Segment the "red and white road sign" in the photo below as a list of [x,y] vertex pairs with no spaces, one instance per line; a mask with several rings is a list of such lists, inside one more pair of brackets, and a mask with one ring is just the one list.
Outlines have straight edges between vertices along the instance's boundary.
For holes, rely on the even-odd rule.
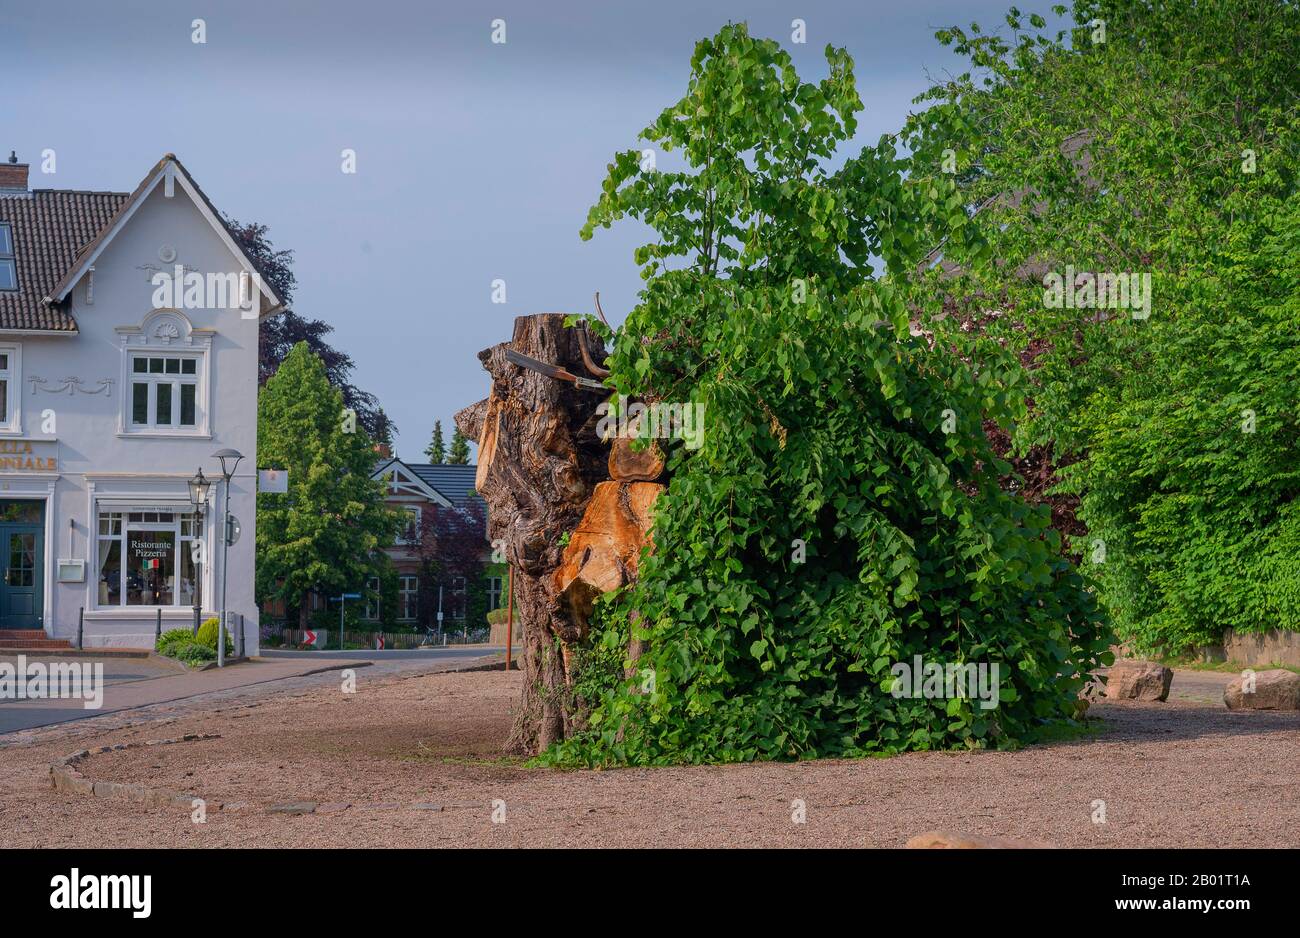
[[316,632],[311,630],[304,630],[304,636],[303,643],[309,645],[315,646],[318,642],[318,637]]

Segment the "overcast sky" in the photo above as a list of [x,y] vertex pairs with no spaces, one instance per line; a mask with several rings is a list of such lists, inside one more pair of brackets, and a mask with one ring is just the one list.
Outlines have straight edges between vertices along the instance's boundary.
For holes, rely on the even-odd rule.
[[[647,2],[334,2],[130,0],[0,0],[0,146],[32,164],[32,187],[131,190],[164,152],[176,152],[220,210],[237,219],[265,223],[276,246],[295,250],[296,311],[334,324],[333,343],[356,359],[355,383],[375,394],[398,425],[397,453],[420,462],[435,418],[441,418],[449,441],[453,411],[484,397],[488,387],[475,353],[510,336],[513,316],[540,311],[590,312],[593,291],[615,321],[633,305],[640,282],[630,253],[643,233],[629,222],[582,243],[577,234],[615,152],[637,145],[636,133],[684,92],[693,43],[732,19],[785,44],[805,81],[825,75],[822,50],[828,42],[850,50],[864,104],[857,147],[897,128],[928,80],[962,64],[932,37],[938,27],[975,20],[988,29],[999,27],[1012,0],[857,0],[853,2],[666,0]],[[38,156],[47,147],[57,152],[57,174],[41,176]],[[791,45],[791,21],[806,21],[807,44]],[[505,279],[508,303],[492,304],[491,282]],[[358,172],[344,175],[339,154],[355,149]],[[506,43],[490,42],[494,18],[506,20]],[[191,21],[205,19],[206,44],[192,43]],[[1021,2],[1021,10],[1048,13],[1049,3]]]

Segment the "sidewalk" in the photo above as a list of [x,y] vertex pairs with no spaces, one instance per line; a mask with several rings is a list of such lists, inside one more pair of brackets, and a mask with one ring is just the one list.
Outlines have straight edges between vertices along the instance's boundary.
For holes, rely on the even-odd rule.
[[[370,666],[371,661],[334,658],[327,660],[282,659],[274,660],[255,658],[223,669],[177,673],[143,662],[133,667],[119,659],[103,660],[104,676],[103,706],[98,709],[86,709],[81,699],[49,700],[0,700],[0,734],[92,717],[192,697],[203,694],[329,671]],[[28,656],[28,662],[46,662],[62,660],[79,664],[94,664],[96,659],[64,657],[56,655]],[[13,656],[0,656],[0,660],[14,662]]]

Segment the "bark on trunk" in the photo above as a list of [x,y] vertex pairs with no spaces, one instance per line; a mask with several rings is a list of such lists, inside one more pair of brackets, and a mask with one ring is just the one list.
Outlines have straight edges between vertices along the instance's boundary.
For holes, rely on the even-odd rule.
[[[569,712],[564,649],[579,639],[580,627],[560,604],[552,577],[562,558],[561,536],[577,527],[596,483],[605,480],[607,455],[595,431],[595,407],[608,396],[582,389],[509,362],[504,355],[507,348],[586,376],[577,328],[564,328],[564,314],[548,313],[516,318],[512,340],[489,348],[478,354],[492,381],[490,398],[459,412],[454,419],[461,432],[480,441],[478,491],[488,504],[489,538],[515,567],[515,604],[523,626],[521,665],[525,677],[522,701],[506,748],[513,752],[536,753],[570,734],[572,716]],[[588,338],[599,359],[604,357],[597,340]]]

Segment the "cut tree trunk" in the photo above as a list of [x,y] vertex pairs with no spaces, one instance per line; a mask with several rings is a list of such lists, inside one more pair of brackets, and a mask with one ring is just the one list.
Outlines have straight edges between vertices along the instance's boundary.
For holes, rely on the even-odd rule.
[[612,441],[608,462],[608,469],[611,479],[622,482],[654,482],[663,474],[665,463],[663,453],[657,443],[651,442],[645,449],[633,449],[634,438],[617,437]]
[[553,578],[553,588],[578,630],[580,640],[586,637],[587,624],[596,598],[603,594],[620,588],[635,580],[640,551],[649,538],[653,506],[664,486],[656,483],[607,481],[597,485],[580,522],[574,530]]
[[[524,629],[521,663],[525,678],[522,699],[507,747],[514,752],[535,753],[568,736],[574,727],[563,650],[579,639],[581,628],[561,602],[554,585],[554,573],[561,563],[563,534],[577,527],[594,487],[606,478],[607,454],[595,431],[597,405],[608,397],[512,364],[504,356],[507,347],[541,361],[560,366],[577,375],[586,375],[577,328],[564,328],[564,313],[547,313],[516,318],[512,340],[478,353],[492,380],[489,398],[459,412],[454,419],[461,432],[480,441],[480,460],[476,489],[488,504],[489,538],[515,568],[515,604]],[[598,359],[604,356],[598,340],[587,338]]]

